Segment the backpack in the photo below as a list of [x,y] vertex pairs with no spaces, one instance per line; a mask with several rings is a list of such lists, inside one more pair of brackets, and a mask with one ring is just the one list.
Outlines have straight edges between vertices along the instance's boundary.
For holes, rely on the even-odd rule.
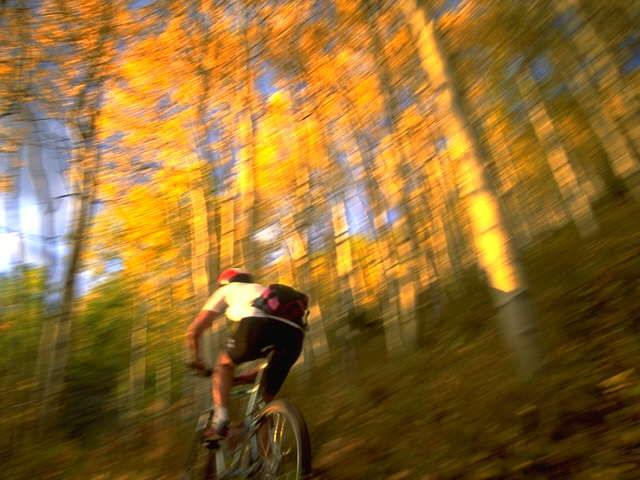
[[265,288],[260,297],[253,300],[252,305],[265,313],[291,321],[302,327],[306,327],[306,316],[308,305],[308,296],[288,286],[281,284],[271,284]]

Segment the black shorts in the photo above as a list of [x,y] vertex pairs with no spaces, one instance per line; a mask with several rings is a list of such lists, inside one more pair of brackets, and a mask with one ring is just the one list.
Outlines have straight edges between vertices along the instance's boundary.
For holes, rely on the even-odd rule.
[[235,332],[229,339],[226,346],[226,350],[234,364],[238,364],[264,357],[267,351],[273,346],[274,352],[270,361],[264,372],[264,389],[267,394],[275,395],[281,387],[290,369],[298,358],[302,350],[304,335],[303,331],[278,320],[261,317],[248,317],[241,320]]

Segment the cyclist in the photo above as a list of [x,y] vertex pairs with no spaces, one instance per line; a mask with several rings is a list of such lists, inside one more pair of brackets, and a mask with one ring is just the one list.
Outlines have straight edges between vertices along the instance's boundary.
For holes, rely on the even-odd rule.
[[212,394],[215,410],[212,428],[204,434],[207,438],[217,439],[227,436],[229,425],[228,400],[234,377],[234,370],[237,365],[265,356],[265,351],[272,347],[274,352],[269,363],[264,372],[264,379],[262,392],[263,400],[267,403],[272,400],[282,385],[289,371],[301,353],[304,336],[304,329],[294,323],[278,317],[274,317],[253,306],[252,302],[259,297],[266,287],[254,282],[252,275],[237,268],[223,270],[217,280],[219,287],[209,298],[186,332],[187,343],[192,357],[191,367],[201,371],[206,370],[206,366],[202,359],[199,344],[199,338],[212,322],[225,316],[230,320],[237,323],[237,327],[226,343],[226,348],[219,353],[212,380]]

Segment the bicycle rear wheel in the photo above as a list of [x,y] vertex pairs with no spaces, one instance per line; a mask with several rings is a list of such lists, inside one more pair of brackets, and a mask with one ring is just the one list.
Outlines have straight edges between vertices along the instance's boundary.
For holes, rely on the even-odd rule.
[[260,426],[256,434],[261,465],[258,477],[262,480],[302,480],[311,474],[311,458],[310,443],[307,426],[301,413],[294,405],[284,400],[276,400],[265,407],[260,414]]

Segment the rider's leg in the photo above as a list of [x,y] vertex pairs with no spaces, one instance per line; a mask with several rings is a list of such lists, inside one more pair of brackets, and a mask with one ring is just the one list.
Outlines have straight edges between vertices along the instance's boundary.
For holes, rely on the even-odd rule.
[[216,368],[213,376],[212,395],[215,407],[227,409],[230,391],[232,386],[235,365],[229,356],[227,352],[224,351],[219,354]]
[[268,403],[272,401],[275,396],[275,394],[269,393],[263,390],[262,393],[262,398],[264,402],[264,403]]
[[291,368],[297,360],[302,350],[304,336],[303,332],[273,319],[272,329],[278,334],[277,342],[269,363],[265,369],[264,374],[264,380],[262,394],[265,403],[271,402],[282,386]]
[[[232,386],[235,365],[229,356],[227,352],[220,352],[218,359],[212,382],[212,396],[215,409],[214,423],[223,431],[227,423],[228,425],[229,417],[228,407],[230,391]],[[225,434],[222,431],[218,433]]]
[[[304,337],[303,333],[279,322],[276,319],[271,326],[276,335],[278,341],[276,345],[270,361],[264,372],[262,393],[262,397],[265,403],[270,403],[274,398],[280,389],[286,378],[291,368],[298,358],[302,350],[302,344]],[[262,455],[266,458],[271,454],[270,450],[269,433],[272,426],[265,423],[264,422],[258,432],[259,446]]]

